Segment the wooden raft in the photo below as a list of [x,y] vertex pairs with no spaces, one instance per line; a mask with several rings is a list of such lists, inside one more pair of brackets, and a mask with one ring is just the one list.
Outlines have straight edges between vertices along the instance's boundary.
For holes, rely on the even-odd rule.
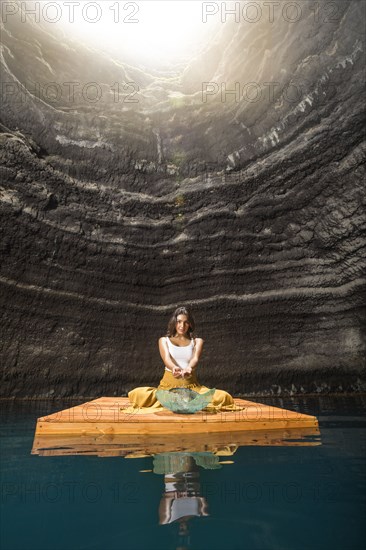
[[240,399],[235,399],[235,404],[246,407],[240,411],[211,413],[203,411],[192,414],[176,414],[167,410],[146,414],[128,414],[124,411],[129,405],[128,398],[103,397],[38,419],[35,436],[54,435],[80,435],[84,436],[113,435],[125,435],[204,434],[253,431],[304,428],[318,429],[318,422],[316,417],[268,405]]

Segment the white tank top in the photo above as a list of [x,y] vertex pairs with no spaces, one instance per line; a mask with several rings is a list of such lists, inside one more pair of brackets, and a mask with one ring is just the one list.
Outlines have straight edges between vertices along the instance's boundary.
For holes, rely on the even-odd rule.
[[[193,354],[194,344],[193,338],[190,344],[186,346],[177,346],[172,343],[168,337],[166,337],[166,340],[171,357],[174,359],[178,366],[182,368],[183,370],[187,368]],[[165,366],[165,370],[172,371],[166,367]]]

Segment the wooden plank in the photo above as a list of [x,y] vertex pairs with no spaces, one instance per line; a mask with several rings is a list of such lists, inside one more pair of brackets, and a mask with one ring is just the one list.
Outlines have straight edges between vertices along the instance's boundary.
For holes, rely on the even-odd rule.
[[228,431],[249,430],[272,430],[281,428],[312,427],[317,427],[316,421],[310,419],[301,421],[297,420],[254,421],[254,422],[249,421],[237,422],[233,421],[217,422],[203,422],[190,424],[186,422],[166,422],[162,423],[141,421],[135,422],[115,422],[93,423],[77,422],[65,423],[37,422],[36,434],[79,434],[88,435],[133,433],[140,434],[149,434],[190,433],[204,433]]
[[128,398],[111,398],[104,397],[37,419],[36,434],[69,434],[92,435],[115,434],[149,434],[190,433],[203,433],[233,431],[274,430],[282,428],[294,428],[305,427],[316,428],[318,424],[316,417],[297,412],[235,398],[235,404],[244,407],[243,410],[226,412],[220,411],[214,413],[203,411],[191,415],[177,414],[167,410],[146,414],[127,414],[123,411],[129,404]]
[[224,418],[228,418],[232,417],[238,420],[255,419],[305,419],[310,416],[297,412],[266,405],[246,401],[238,399],[234,400],[236,404],[245,407],[242,411],[223,412],[211,413],[207,411],[203,411],[193,414],[195,415],[176,414],[166,410],[147,415],[127,414],[125,413],[128,403],[128,399],[121,399],[117,402],[112,398],[100,398],[104,400],[97,400],[64,410],[39,419],[45,422],[68,422],[72,421],[79,422],[105,422],[130,420],[139,418],[150,419],[154,422],[175,421],[200,422],[204,420],[215,422],[222,422]]

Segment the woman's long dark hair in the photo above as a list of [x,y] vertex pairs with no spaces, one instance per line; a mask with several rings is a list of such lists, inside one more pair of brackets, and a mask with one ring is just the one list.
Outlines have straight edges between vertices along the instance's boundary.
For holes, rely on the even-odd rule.
[[172,315],[168,323],[167,334],[168,337],[174,337],[176,333],[176,329],[177,317],[182,314],[187,316],[187,319],[190,326],[187,332],[188,338],[194,338],[195,322],[191,313],[189,309],[183,306],[176,309]]

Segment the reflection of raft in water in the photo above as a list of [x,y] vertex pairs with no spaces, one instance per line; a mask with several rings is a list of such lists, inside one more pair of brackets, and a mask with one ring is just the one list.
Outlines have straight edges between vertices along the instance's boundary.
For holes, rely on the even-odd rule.
[[103,457],[115,457],[138,458],[170,452],[176,453],[188,451],[200,453],[209,452],[219,456],[231,456],[241,446],[316,446],[321,445],[319,428],[301,428],[279,429],[267,431],[216,432],[208,434],[197,433],[193,434],[144,435],[134,434],[84,435],[55,434],[51,435],[35,434],[33,443],[32,454],[44,456],[75,455],[89,455]]
[[81,435],[86,436],[121,435],[202,434],[225,433],[229,432],[268,431],[283,429],[296,429],[309,428],[316,431],[319,427],[316,417],[268,405],[240,399],[233,400],[242,409],[234,411],[209,411],[205,410],[191,414],[176,414],[168,410],[161,410],[152,414],[136,414],[126,413],[129,408],[129,402],[128,398],[103,397],[38,419],[36,429],[36,436],[51,435]]

